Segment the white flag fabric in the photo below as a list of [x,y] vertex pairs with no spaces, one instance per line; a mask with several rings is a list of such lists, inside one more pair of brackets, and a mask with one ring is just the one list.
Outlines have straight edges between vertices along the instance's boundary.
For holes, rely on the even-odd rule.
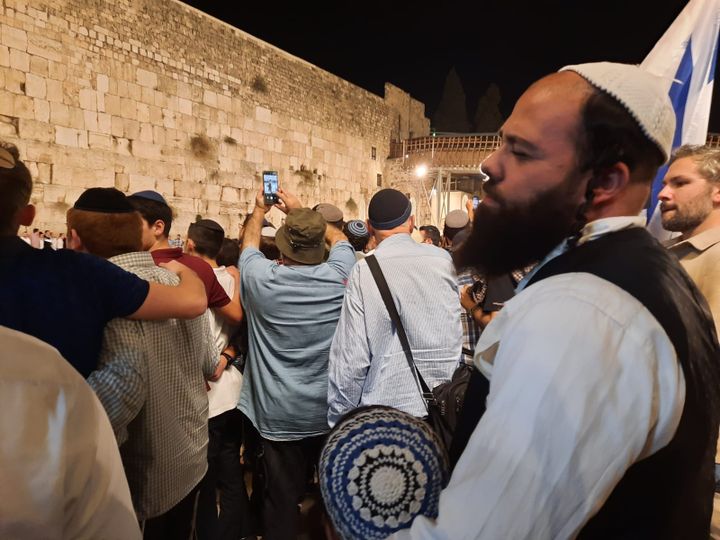
[[[717,59],[718,31],[720,27],[720,0],[690,0],[686,6],[645,59],[640,66],[646,70],[667,79],[669,92],[676,114],[676,131],[673,143],[673,148],[686,144],[704,144],[707,136],[715,68]],[[648,213],[653,214],[649,228],[653,231],[654,225],[660,224],[652,222],[659,220],[659,212],[652,212],[656,209],[657,196],[662,187],[662,180],[667,168],[662,166],[653,184],[652,194]]]

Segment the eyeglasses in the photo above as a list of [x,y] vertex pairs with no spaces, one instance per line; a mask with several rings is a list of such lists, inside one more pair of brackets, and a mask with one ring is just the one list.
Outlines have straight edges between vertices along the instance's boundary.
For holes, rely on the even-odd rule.
[[16,166],[16,162],[14,158],[10,152],[4,148],[0,147],[0,168],[12,169]]

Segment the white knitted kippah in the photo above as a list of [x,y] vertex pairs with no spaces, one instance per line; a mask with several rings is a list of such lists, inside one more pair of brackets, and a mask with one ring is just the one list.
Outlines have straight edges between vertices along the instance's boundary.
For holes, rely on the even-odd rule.
[[572,71],[577,73],[594,86],[610,95],[623,105],[638,123],[645,134],[658,147],[667,161],[670,157],[675,130],[675,115],[669,94],[670,81],[653,74],[635,65],[606,62],[599,62],[565,66],[559,71]]

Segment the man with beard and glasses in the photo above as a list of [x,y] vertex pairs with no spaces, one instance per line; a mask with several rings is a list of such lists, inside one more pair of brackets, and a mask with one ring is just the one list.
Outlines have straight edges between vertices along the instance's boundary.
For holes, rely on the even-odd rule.
[[438,519],[419,518],[392,538],[708,538],[713,496],[713,461],[718,433],[720,377],[717,336],[704,299],[674,257],[650,236],[637,216],[646,203],[656,170],[669,157],[675,127],[674,114],[667,92],[670,83],[629,64],[595,63],[567,67],[536,82],[522,95],[502,129],[502,146],[482,165],[488,179],[482,204],[477,208],[473,232],[460,254],[461,262],[495,275],[541,261],[478,339],[474,365],[491,379],[484,410],[440,499]]

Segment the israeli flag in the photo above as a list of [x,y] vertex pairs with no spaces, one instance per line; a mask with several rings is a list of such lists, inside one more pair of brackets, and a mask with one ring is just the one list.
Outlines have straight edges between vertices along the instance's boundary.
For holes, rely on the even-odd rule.
[[[669,93],[676,115],[676,128],[673,149],[685,144],[705,144],[709,119],[718,46],[718,32],[720,25],[720,0],[691,0],[641,64],[642,68],[668,80]],[[659,223],[659,212],[654,212],[658,202],[657,196],[662,188],[662,180],[667,170],[666,165],[660,169],[653,183],[648,213],[651,218],[648,227],[657,237],[655,229],[663,230]]]

